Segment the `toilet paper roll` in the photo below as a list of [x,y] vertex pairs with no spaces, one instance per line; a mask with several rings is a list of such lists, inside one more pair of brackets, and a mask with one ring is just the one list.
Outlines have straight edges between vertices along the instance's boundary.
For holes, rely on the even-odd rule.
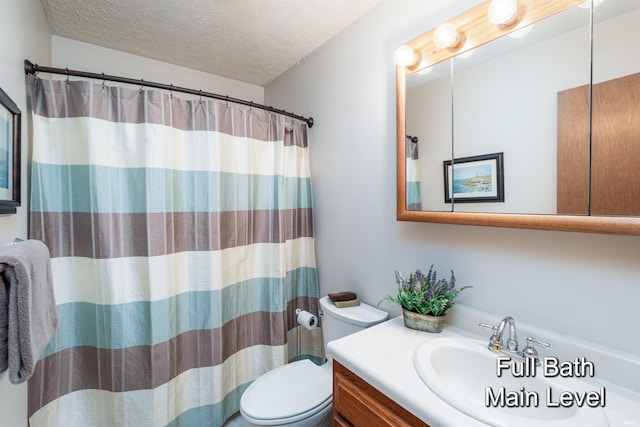
[[297,318],[297,323],[302,326],[309,330],[315,329],[318,323],[318,320],[316,316],[306,311],[303,310],[298,313]]

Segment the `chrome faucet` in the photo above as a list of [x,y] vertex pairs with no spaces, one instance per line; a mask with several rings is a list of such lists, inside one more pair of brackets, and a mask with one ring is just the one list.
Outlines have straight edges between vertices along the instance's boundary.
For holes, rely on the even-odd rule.
[[[518,352],[518,344],[516,331],[515,320],[510,316],[506,316],[499,322],[498,327],[484,323],[480,323],[479,326],[484,328],[491,329],[493,333],[489,340],[488,349],[496,353],[513,356],[523,359],[530,358],[534,360],[536,364],[540,364],[537,351],[533,348],[534,344],[547,348],[551,348],[550,344],[535,339],[530,337],[526,337],[527,344],[522,352]],[[503,345],[503,336],[507,325],[509,325],[509,336],[506,348]]]
[[480,323],[479,326],[492,330],[493,333],[489,341],[488,348],[495,352],[500,352],[504,350],[503,340],[503,336],[507,323],[509,326],[509,337],[507,340],[507,350],[514,353],[518,351],[518,345],[515,321],[510,315],[502,319],[497,326],[488,325],[484,323]]
[[515,320],[511,316],[507,316],[502,319],[499,324],[495,333],[495,339],[493,343],[491,343],[496,350],[503,350],[503,345],[502,338],[504,330],[507,324],[509,325],[509,337],[507,340],[507,349],[512,352],[517,352],[518,348],[517,336],[516,331]]

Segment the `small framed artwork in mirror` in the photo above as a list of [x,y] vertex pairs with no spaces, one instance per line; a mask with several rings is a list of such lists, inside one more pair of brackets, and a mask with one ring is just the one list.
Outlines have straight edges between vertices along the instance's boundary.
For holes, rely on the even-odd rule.
[[2,89],[0,89],[0,214],[15,214],[17,206],[20,206],[20,169],[21,161],[20,157],[21,125],[21,112],[16,105]]
[[493,202],[504,202],[503,161],[503,152],[455,159],[444,161],[444,181],[445,203]]

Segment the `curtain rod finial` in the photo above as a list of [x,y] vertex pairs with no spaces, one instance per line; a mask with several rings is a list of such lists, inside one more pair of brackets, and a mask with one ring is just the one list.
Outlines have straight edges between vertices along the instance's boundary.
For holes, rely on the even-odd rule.
[[35,73],[37,70],[37,65],[34,64],[30,61],[26,59],[25,58],[24,63],[25,74],[35,74]]

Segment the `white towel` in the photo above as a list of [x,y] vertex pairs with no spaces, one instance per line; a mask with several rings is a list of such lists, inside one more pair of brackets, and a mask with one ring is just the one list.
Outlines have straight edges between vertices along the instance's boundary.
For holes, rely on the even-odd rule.
[[52,282],[49,250],[43,242],[36,240],[28,240],[0,250],[0,276],[2,283],[0,283],[0,372],[9,369],[9,380],[15,384],[24,382],[33,374],[36,363],[58,326],[58,318]]

